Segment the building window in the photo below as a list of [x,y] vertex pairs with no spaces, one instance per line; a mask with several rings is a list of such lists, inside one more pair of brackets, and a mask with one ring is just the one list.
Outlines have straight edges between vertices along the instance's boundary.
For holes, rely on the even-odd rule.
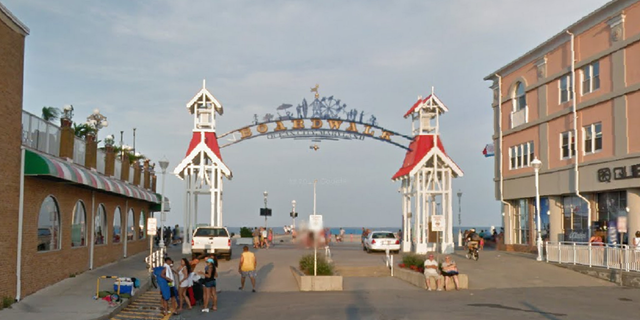
[[526,167],[530,167],[531,162],[534,158],[534,143],[535,142],[532,141],[517,145],[509,148],[510,164],[510,169],[518,169]]
[[132,241],[134,240],[135,230],[134,213],[133,209],[130,209],[128,213],[127,224],[127,237],[128,241]]
[[559,82],[560,96],[560,103],[563,103],[568,101],[572,99],[572,90],[573,92],[572,83],[572,76],[573,75],[569,74],[561,77]]
[[530,230],[529,225],[529,208],[527,199],[521,199],[516,202],[514,209],[515,213],[514,220],[515,218],[514,224],[515,244],[529,244],[529,234]]
[[526,108],[527,105],[526,100],[526,96],[525,87],[523,83],[521,82],[517,82],[515,88],[513,98],[514,111],[518,111]]
[[106,234],[107,236],[107,220],[105,206],[101,203],[98,207],[98,211],[95,217],[94,226],[94,244],[99,245],[107,243]]
[[618,216],[626,215],[627,200],[626,197],[627,196],[626,191],[619,191],[615,192],[601,193],[597,194],[598,208],[597,207],[599,221],[604,222],[600,225],[606,225],[606,222],[612,220],[616,220]]
[[119,207],[116,207],[115,212],[114,210],[113,231],[113,243],[120,243],[121,241],[122,233],[121,226],[122,222],[121,211]]
[[599,61],[594,62],[594,63],[587,65],[582,68],[582,78],[583,76],[582,85],[582,95],[592,92],[600,88],[599,69]]
[[86,246],[86,237],[87,233],[86,222],[86,211],[83,202],[79,200],[76,204],[73,211],[73,216],[71,228],[71,246],[75,247]]
[[43,202],[40,209],[38,219],[38,240],[37,251],[48,251],[60,249],[60,218],[58,206],[54,198],[49,195]]
[[139,236],[138,238],[140,239],[144,239],[146,236],[146,221],[144,211],[141,211],[139,218],[139,226],[138,230]]
[[583,147],[584,153],[587,154],[595,153],[602,150],[602,126],[600,122],[583,127],[583,138],[584,136]]
[[560,134],[561,155],[561,159],[567,159],[572,158],[575,154],[575,137],[573,137],[573,132],[571,131],[567,131]]
[[[570,231],[586,231],[588,228],[588,203],[585,202],[580,198],[576,196],[568,196],[563,198],[563,211],[564,221],[563,225],[565,232]],[[575,241],[580,239],[571,239]]]

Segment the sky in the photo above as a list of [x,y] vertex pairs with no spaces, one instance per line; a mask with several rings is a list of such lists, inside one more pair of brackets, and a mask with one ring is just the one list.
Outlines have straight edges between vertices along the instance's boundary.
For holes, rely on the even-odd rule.
[[[602,0],[562,0],[337,1],[140,1],[0,0],[32,31],[26,39],[23,109],[39,115],[43,106],[74,105],[76,121],[81,122],[97,107],[110,123],[99,132],[99,138],[124,131],[124,144],[132,145],[132,130],[136,127],[136,149],[155,162],[167,158],[172,171],[185,156],[193,128],[193,119],[184,105],[199,91],[205,78],[208,90],[224,105],[224,115],[217,118],[218,135],[251,124],[254,114],[273,113],[281,103],[296,104],[314,99],[309,87],[319,84],[320,96],[334,96],[349,106],[375,115],[382,127],[409,135],[412,123],[402,117],[419,95],[427,96],[432,88],[450,110],[440,118],[440,132],[447,154],[464,170],[464,177],[454,180],[453,192],[461,191],[462,226],[500,226],[500,205],[495,199],[493,179],[493,158],[484,158],[481,152],[492,136],[491,83],[482,79],[606,3]],[[268,206],[274,210],[268,226],[290,224],[291,200],[296,200],[300,221],[313,212],[313,180],[317,180],[317,212],[323,215],[326,227],[400,227],[402,210],[398,183],[390,180],[404,160],[404,149],[374,140],[321,142],[317,151],[310,150],[311,142],[257,138],[221,149],[223,161],[234,172],[232,181],[224,180],[223,221],[225,226],[255,226],[265,224],[258,211],[263,205],[263,191],[268,191]],[[166,193],[172,202],[167,224],[183,224],[184,183],[172,174],[166,174]],[[209,221],[208,197],[200,197],[199,222]],[[459,209],[456,197],[453,204],[454,218]]]

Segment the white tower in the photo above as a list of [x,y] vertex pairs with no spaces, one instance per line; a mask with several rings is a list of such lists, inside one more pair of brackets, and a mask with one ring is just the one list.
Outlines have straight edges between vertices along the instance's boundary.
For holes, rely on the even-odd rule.
[[405,115],[405,118],[412,117],[412,133],[414,137],[410,145],[401,168],[393,177],[392,180],[401,182],[403,229],[402,250],[406,252],[413,251],[420,254],[431,252],[451,253],[454,249],[452,205],[452,178],[463,176],[463,172],[446,153],[439,135],[439,117],[449,110],[435,95],[432,88],[432,94],[425,98],[419,97],[417,101]]
[[222,105],[218,101],[206,88],[203,79],[203,88],[185,105],[194,118],[193,135],[184,160],[174,169],[174,173],[181,179],[185,181],[185,192],[184,221],[185,233],[183,241],[183,254],[189,254],[191,250],[191,242],[193,231],[198,224],[197,217],[198,195],[209,195],[211,204],[210,225],[215,226],[223,226],[222,217],[222,195],[223,191],[222,180],[223,176],[229,179],[233,178],[231,172],[222,160],[215,130],[215,123],[216,113],[222,115],[223,111]]

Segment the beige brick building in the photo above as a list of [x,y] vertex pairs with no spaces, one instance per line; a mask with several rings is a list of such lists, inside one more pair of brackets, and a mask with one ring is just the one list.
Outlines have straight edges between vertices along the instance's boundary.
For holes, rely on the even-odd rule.
[[0,253],[0,297],[14,297],[18,299],[75,274],[113,262],[128,256],[149,250],[149,240],[146,235],[146,219],[159,209],[160,196],[155,193],[156,177],[148,161],[139,163],[122,154],[115,154],[113,144],[98,149],[94,134],[81,138],[76,136],[72,127],[72,112],[65,114],[58,124],[41,118],[22,110],[25,38],[30,30],[0,3],[0,145],[4,149],[0,158]]
[[503,223],[505,230],[505,242],[510,249],[532,250],[535,243],[535,192],[534,170],[530,164],[535,157],[541,160],[540,183],[542,230],[543,240],[558,241],[588,241],[591,235],[600,235],[607,241],[615,241],[615,237],[609,233],[618,221],[618,217],[627,217],[628,232],[634,233],[640,229],[640,126],[637,122],[640,118],[640,5],[639,1],[617,0],[608,3],[520,57],[487,76],[485,80],[493,81],[494,98],[492,105],[494,111],[495,181],[496,198],[503,201]]

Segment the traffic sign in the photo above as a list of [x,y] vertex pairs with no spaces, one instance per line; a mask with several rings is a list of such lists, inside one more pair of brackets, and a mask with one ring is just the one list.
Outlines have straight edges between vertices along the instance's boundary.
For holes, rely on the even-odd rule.
[[151,218],[151,217],[147,219],[147,235],[155,236],[157,232],[157,219],[155,218]]
[[323,220],[322,215],[310,215],[309,218],[309,230],[312,231],[321,231],[323,228]]

